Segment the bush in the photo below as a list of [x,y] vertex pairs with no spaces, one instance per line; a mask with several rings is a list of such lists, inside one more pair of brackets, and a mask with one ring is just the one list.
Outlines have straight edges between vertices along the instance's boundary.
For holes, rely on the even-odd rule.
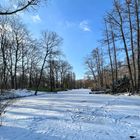
[[11,105],[14,101],[15,100],[1,100],[0,98],[0,127],[2,124],[2,115],[5,114],[6,110],[7,107]]
[[130,79],[128,77],[124,76],[124,77],[114,82],[112,86],[112,91],[115,93],[119,93],[120,92],[121,93],[130,91],[131,90],[130,86],[131,87],[130,83]]

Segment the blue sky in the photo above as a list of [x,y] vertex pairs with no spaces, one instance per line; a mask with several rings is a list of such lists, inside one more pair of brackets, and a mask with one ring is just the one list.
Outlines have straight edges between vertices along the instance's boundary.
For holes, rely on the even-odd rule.
[[25,19],[24,20],[28,25],[28,27],[31,31],[34,36],[38,37],[41,31],[46,30],[54,31],[58,33],[63,39],[63,44],[61,47],[66,57],[66,59],[73,67],[73,69],[76,74],[76,78],[79,79],[83,78],[85,73],[84,58],[85,57],[90,53],[92,49],[98,46],[98,45],[97,41],[103,37],[101,37],[103,26],[103,17],[105,14],[105,12],[111,9],[113,0],[50,0],[47,6],[40,6],[37,12],[27,13],[23,13],[25,14],[21,16]]

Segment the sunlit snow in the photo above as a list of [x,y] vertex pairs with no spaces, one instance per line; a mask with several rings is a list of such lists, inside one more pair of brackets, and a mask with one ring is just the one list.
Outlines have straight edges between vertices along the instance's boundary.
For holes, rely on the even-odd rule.
[[4,116],[4,122],[2,127],[0,127],[0,140],[127,140],[131,139],[130,136],[134,136],[136,140],[140,140],[140,96],[121,96],[101,95],[89,94],[89,90],[82,89],[80,90],[73,90],[64,92],[60,92],[57,94],[47,94],[23,98],[15,102],[11,107],[7,108],[7,111]]

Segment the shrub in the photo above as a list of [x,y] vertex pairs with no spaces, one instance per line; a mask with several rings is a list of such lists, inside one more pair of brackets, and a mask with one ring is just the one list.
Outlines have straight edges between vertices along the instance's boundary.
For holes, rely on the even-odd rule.
[[113,87],[112,90],[114,93],[119,93],[120,92],[121,93],[130,91],[131,90],[130,86],[131,87],[130,83],[130,79],[128,77],[124,76],[124,77],[114,82],[112,86]]

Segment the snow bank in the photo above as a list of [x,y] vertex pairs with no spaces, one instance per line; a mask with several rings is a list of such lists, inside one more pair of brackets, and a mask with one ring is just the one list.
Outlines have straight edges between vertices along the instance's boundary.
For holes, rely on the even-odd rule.
[[20,97],[24,97],[34,95],[34,91],[30,91],[25,89],[22,90],[18,89],[19,90],[15,90],[5,91],[1,96],[0,94],[0,99],[3,99],[1,100],[6,99],[10,99]]
[[[16,90],[12,89],[13,90],[5,91],[1,96],[0,94],[0,99],[3,99],[1,100],[6,99],[10,99],[22,97],[34,96],[35,91],[33,91],[25,89],[20,89]],[[52,93],[54,92],[38,92],[38,95],[45,94],[56,94],[56,92]]]

